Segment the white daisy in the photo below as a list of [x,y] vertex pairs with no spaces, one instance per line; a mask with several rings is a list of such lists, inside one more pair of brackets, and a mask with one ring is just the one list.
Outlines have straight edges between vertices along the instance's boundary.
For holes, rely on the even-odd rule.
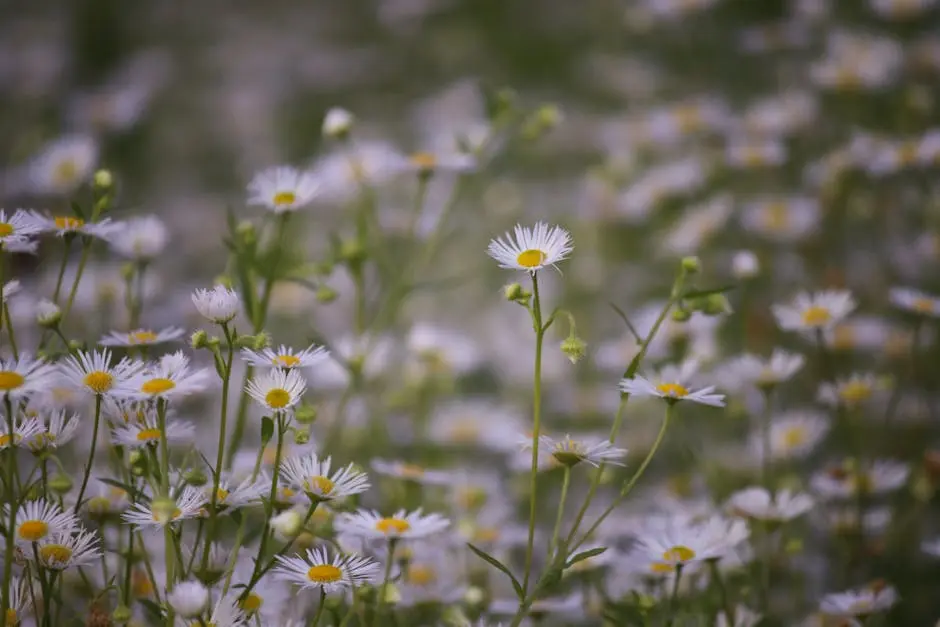
[[52,385],[57,373],[55,366],[42,359],[36,359],[23,352],[18,359],[0,359],[0,395],[6,395],[13,401],[23,399],[33,394],[47,391]]
[[197,618],[202,614],[209,601],[209,590],[199,581],[180,581],[175,584],[172,590],[167,592],[166,599],[171,608],[180,616],[184,618]]
[[205,389],[210,381],[209,369],[190,369],[189,359],[182,351],[178,352],[164,355],[155,363],[150,364],[145,371],[129,379],[117,390],[117,394],[126,398],[141,400],[148,399],[177,399],[197,393]]
[[393,167],[397,170],[404,172],[409,172],[427,175],[439,172],[451,172],[460,173],[472,171],[477,167],[476,159],[470,155],[454,152],[437,154],[426,151],[419,151],[408,155],[401,155]]
[[[142,448],[148,446],[158,446],[161,440],[161,433],[156,415],[152,413],[143,421],[132,421],[125,424],[119,424],[111,430],[112,441],[131,448]],[[166,424],[166,442],[171,445],[175,444],[192,443],[195,433],[195,426],[188,422],[177,420],[172,420],[168,418]]]
[[99,351],[79,351],[59,362],[59,371],[68,382],[78,389],[82,389],[93,394],[100,395],[110,394],[115,388],[123,384],[130,378],[140,373],[144,366],[143,362],[124,358],[111,367],[111,354],[109,349]]
[[98,157],[98,144],[92,137],[85,135],[73,135],[60,138],[47,144],[29,167],[29,177],[32,188],[37,192],[43,194],[69,194],[90,177],[96,165]]
[[[542,453],[551,456],[560,463],[567,466],[573,466],[581,462],[597,467],[601,463],[621,466],[625,465],[620,460],[626,456],[628,450],[614,447],[609,441],[599,441],[591,443],[582,439],[572,439],[570,435],[566,435],[563,439],[556,440],[546,434],[540,437]],[[531,441],[528,437],[525,444],[526,448],[531,448]]]
[[112,248],[122,256],[140,263],[152,260],[163,252],[169,240],[169,233],[165,224],[160,218],[154,215],[147,215],[124,221],[121,229],[109,234],[108,240]]
[[53,216],[34,211],[30,211],[29,216],[40,233],[54,233],[60,237],[73,234],[80,234],[101,239],[106,239],[111,235],[124,228],[123,224],[115,222],[109,218],[105,218],[95,223],[89,223],[80,217],[69,215]]
[[936,317],[940,317],[940,298],[911,288],[898,287],[890,289],[889,294],[889,299],[892,304],[897,307],[922,316]]
[[31,451],[35,453],[57,448],[69,442],[74,436],[80,423],[79,414],[69,414],[64,410],[57,410],[49,413],[48,422],[43,431],[28,439],[27,444]]
[[331,472],[331,458],[321,459],[314,453],[305,456],[288,458],[281,465],[280,476],[289,487],[304,492],[311,501],[324,501],[343,498],[347,496],[364,492],[370,487],[367,475],[355,469],[353,464]]
[[517,451],[516,435],[524,430],[526,423],[522,416],[512,408],[478,400],[467,400],[446,405],[435,413],[430,426],[430,438],[437,443],[455,447],[480,447],[500,452],[510,453]]
[[370,558],[359,556],[335,554],[331,557],[325,548],[307,549],[305,558],[276,556],[278,564],[274,569],[274,576],[282,580],[310,589],[320,588],[329,593],[346,588],[377,582],[380,575],[380,565]]
[[[47,538],[61,534],[71,534],[78,525],[78,519],[70,512],[63,512],[59,506],[43,499],[28,501],[19,508],[16,513],[15,540],[18,544],[28,544],[41,541]],[[9,507],[5,511],[5,519],[9,521]]]
[[33,594],[30,590],[30,583],[12,575],[9,585],[9,606],[6,612],[4,625],[14,627],[23,623],[29,612],[28,605]]
[[639,544],[651,559],[657,560],[666,567],[675,567],[712,559],[720,559],[732,553],[736,547],[747,539],[749,535],[747,524],[742,520],[730,520],[716,515],[703,521],[693,521],[683,515],[678,517],[667,519],[666,524],[657,530],[648,529],[638,537]]
[[436,603],[453,604],[458,602],[467,590],[467,585],[463,580],[463,573],[454,566],[459,558],[445,547],[427,546],[422,550],[411,551],[406,564],[401,570],[401,575],[396,583],[398,592],[401,596],[401,605],[409,607],[423,603]]
[[455,479],[452,472],[427,468],[416,464],[395,460],[373,459],[370,464],[375,472],[382,475],[408,480],[427,485],[448,485]]
[[449,520],[438,514],[434,513],[425,515],[420,508],[410,513],[403,509],[389,517],[385,517],[373,510],[359,510],[354,513],[344,513],[337,516],[335,524],[337,531],[351,534],[359,537],[381,539],[412,539],[423,538],[444,531],[450,524]]
[[[812,410],[793,410],[775,416],[772,420],[770,428],[770,454],[773,459],[787,459],[806,456],[820,443],[830,429],[830,422],[825,414]],[[756,451],[761,450],[760,434],[754,434],[752,442],[752,449]]]
[[697,364],[692,361],[687,361],[679,366],[667,366],[647,378],[636,374],[632,379],[621,379],[619,386],[622,393],[640,396],[655,396],[663,399],[671,403],[686,400],[717,407],[724,407],[724,395],[714,393],[714,385],[695,390],[688,388],[689,382],[697,370]]
[[[88,564],[96,561],[100,558],[101,553],[96,534],[85,530],[81,530],[76,534],[66,531],[51,535],[38,542],[37,551],[39,561],[43,567],[53,570],[63,570]],[[26,552],[28,559],[34,558],[31,552]]]
[[744,354],[730,361],[724,368],[724,378],[732,389],[738,387],[743,383],[754,385],[763,388],[775,386],[789,379],[803,367],[805,360],[802,355],[793,354],[781,349],[774,349],[769,359],[750,354]]
[[202,491],[191,486],[185,486],[177,498],[164,499],[159,497],[148,503],[137,502],[122,514],[122,519],[127,523],[142,527],[161,528],[168,524],[181,522],[199,516],[206,503],[206,498]]
[[21,445],[24,441],[30,446],[45,430],[43,424],[38,420],[34,418],[22,418],[14,422],[12,435],[9,431],[9,427],[4,416],[0,416],[2,419],[2,424],[0,424],[0,451],[12,446],[16,447]]
[[772,311],[781,329],[802,331],[811,330],[828,330],[845,318],[857,307],[851,292],[843,290],[828,290],[810,294],[805,292],[798,294],[790,304],[784,305],[772,305]]
[[248,204],[253,205],[262,205],[274,213],[278,214],[294,211],[310,203],[319,190],[319,185],[316,179],[311,173],[302,171],[288,166],[280,166],[267,169],[257,173],[248,186],[249,197]]
[[864,466],[858,473],[852,461],[831,465],[811,478],[810,487],[823,498],[846,499],[857,494],[860,490],[867,495],[881,495],[898,490],[906,484],[910,474],[909,464],[890,460],[876,460]]
[[820,611],[828,616],[851,617],[864,617],[890,609],[898,601],[898,595],[894,588],[883,581],[876,581],[869,585],[859,589],[825,595],[820,602]]
[[247,617],[240,606],[238,597],[233,594],[228,594],[220,599],[216,602],[208,619],[207,624],[213,627],[241,627],[246,624]]
[[95,495],[88,499],[85,504],[85,507],[92,518],[99,519],[103,519],[114,516],[126,510],[130,503],[127,492],[120,488],[102,483],[98,483]]
[[[291,622],[283,623],[284,608],[289,605],[296,592],[273,575],[263,577],[257,581],[247,596],[239,595],[238,605],[249,619],[249,626],[253,621],[254,617],[258,616],[261,625],[283,625],[287,627]],[[253,562],[241,559],[236,566],[232,581],[234,591],[247,585],[250,581],[254,568]],[[220,565],[220,571],[227,567],[224,561]],[[294,534],[290,534],[289,540],[293,539]]]
[[251,380],[246,387],[247,393],[263,407],[274,412],[283,412],[291,410],[301,399],[306,389],[307,383],[299,371],[295,369],[287,370],[276,368],[262,373]]
[[553,266],[566,258],[572,250],[570,234],[563,228],[538,222],[532,229],[517,224],[513,233],[491,240],[487,250],[488,255],[497,261],[502,268],[521,270],[533,273],[547,266]]
[[240,302],[238,294],[233,290],[221,285],[217,285],[210,290],[204,289],[196,289],[191,297],[193,303],[201,315],[212,323],[223,324],[232,320],[237,314],[240,308]]
[[19,209],[12,213],[8,217],[6,210],[0,209],[0,244],[4,248],[9,248],[8,244],[14,245],[14,249],[17,244],[22,244],[29,238],[39,233],[40,229],[31,218],[29,212]]
[[871,373],[853,373],[848,379],[837,379],[834,383],[823,383],[820,387],[818,395],[819,400],[833,407],[841,405],[846,407],[853,408],[873,399],[883,388],[875,374]]
[[[249,476],[236,485],[230,478],[221,478],[216,493],[216,506],[220,512],[229,513],[236,509],[256,503],[260,503],[271,483],[262,481],[260,477],[253,480]],[[211,503],[212,497],[212,486],[210,481],[203,489],[207,503]]]
[[125,333],[114,331],[103,337],[99,342],[100,345],[105,346],[137,347],[142,346],[151,346],[172,341],[178,339],[184,335],[184,329],[177,327],[169,327],[159,331],[155,331],[148,329],[139,329]]
[[760,487],[752,487],[734,493],[728,500],[726,507],[733,514],[764,521],[788,521],[800,516],[810,510],[814,504],[812,499],[809,495],[793,492],[789,490],[781,490],[772,495],[765,489]]
[[312,366],[328,356],[328,352],[322,347],[312,345],[302,350],[295,352],[293,348],[282,345],[275,351],[270,348],[265,348],[260,351],[253,351],[249,349],[242,349],[241,353],[244,360],[252,366],[263,368],[275,367],[284,369],[301,368]]

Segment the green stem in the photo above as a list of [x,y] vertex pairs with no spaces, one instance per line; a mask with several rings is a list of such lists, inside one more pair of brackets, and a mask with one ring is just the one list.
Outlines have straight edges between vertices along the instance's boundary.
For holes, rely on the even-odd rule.
[[284,435],[286,430],[283,416],[277,415],[277,441],[272,479],[268,502],[265,505],[265,521],[260,539],[259,549],[255,562],[255,566],[253,571],[252,580],[256,580],[261,568],[261,560],[263,559],[268,539],[270,528],[270,523],[277,493],[277,489]]
[[680,563],[676,565],[675,577],[670,598],[670,615],[668,621],[667,619],[666,627],[672,627],[678,612],[678,592],[684,565]]
[[15,334],[7,303],[3,303],[2,308],[4,319],[4,324],[7,330],[11,347],[11,351],[15,359],[19,360],[19,354],[15,338]]
[[530,478],[530,500],[528,529],[523,584],[523,594],[527,595],[531,572],[534,548],[534,539],[537,510],[537,485],[539,442],[541,426],[541,362],[544,331],[542,324],[541,306],[537,275],[534,271],[532,275],[533,295],[532,315],[536,338],[533,385],[533,425],[531,446],[532,448]]
[[232,434],[227,448],[228,452],[226,463],[226,467],[230,469],[234,461],[234,457],[238,450],[242,441],[247,420],[248,396],[246,387],[253,374],[253,366],[247,365],[241,386],[241,392],[238,405],[236,412],[236,418]]
[[66,320],[73,306],[75,297],[77,295],[78,287],[82,278],[90,253],[92,241],[89,237],[83,244],[82,250],[76,274],[71,287],[67,301],[62,313],[62,321]]
[[569,488],[571,471],[571,467],[565,464],[561,494],[557,511],[555,525],[549,549],[550,558],[554,558],[554,554],[556,549],[565,505]]
[[88,481],[95,457],[101,413],[102,396],[99,394],[95,396],[95,414],[94,418],[92,440],[88,458],[78,496],[73,513],[77,515],[80,509],[82,503],[82,499],[86,490]]
[[326,592],[321,586],[320,592],[320,596],[318,608],[310,627],[319,627],[320,620],[325,608]]
[[[16,448],[10,445],[5,452],[6,458],[5,462],[7,498],[10,514],[6,537],[6,546],[4,556],[4,567],[2,597],[2,615],[6,617],[6,613],[10,606],[10,591],[12,584],[12,568],[14,553],[14,545],[17,507],[18,503],[14,483],[14,471],[16,463]],[[4,402],[8,433],[12,441],[14,431],[13,408],[8,394],[4,394]]]
[[385,605],[386,601],[388,584],[391,576],[391,572],[394,561],[394,557],[398,539],[394,538],[388,540],[387,553],[387,559],[384,572],[383,581],[376,602],[375,619],[377,625],[380,617]]
[[764,405],[760,420],[761,448],[761,485],[765,488],[772,499],[774,498],[775,488],[771,455],[772,454],[771,431],[772,388],[763,388],[762,393],[763,401]]
[[733,608],[729,601],[726,586],[718,568],[717,559],[711,559],[707,561],[712,577],[718,589],[721,606],[727,622],[728,627],[735,627],[735,613]]

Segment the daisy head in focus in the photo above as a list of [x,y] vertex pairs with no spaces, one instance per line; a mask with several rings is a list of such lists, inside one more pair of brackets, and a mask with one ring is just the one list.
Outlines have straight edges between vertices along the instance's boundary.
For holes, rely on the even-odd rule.
[[940,317],[940,298],[911,288],[899,287],[890,289],[889,298],[892,305],[906,311],[920,316],[931,317],[935,318]]
[[5,359],[0,359],[0,395],[4,395],[13,400],[18,400],[27,398],[33,394],[48,391],[57,377],[57,371],[55,367],[41,359],[34,358],[27,354],[20,354],[19,358]]
[[389,540],[406,539],[418,539],[441,533],[450,525],[450,521],[436,513],[426,514],[420,509],[409,512],[403,509],[390,516],[384,516],[378,512],[370,510],[360,510],[356,512],[342,514],[337,517],[335,524],[337,531],[359,537],[370,539],[385,539]]
[[285,369],[304,368],[312,366],[328,356],[328,352],[325,348],[313,345],[296,352],[292,347],[282,345],[276,350],[267,347],[257,351],[246,348],[241,351],[242,357],[249,365],[259,368],[276,368]]
[[800,293],[789,304],[772,306],[773,313],[781,329],[795,331],[824,331],[832,328],[855,310],[856,303],[850,291],[842,290],[827,290],[813,293]]
[[311,502],[318,502],[339,499],[366,491],[370,486],[367,475],[357,470],[354,465],[350,464],[344,468],[337,468],[331,472],[331,458],[320,460],[314,452],[308,455],[289,458],[281,464],[280,476],[290,489],[303,492]]
[[210,289],[196,289],[191,297],[193,304],[202,316],[209,321],[223,326],[234,319],[240,308],[240,302],[238,294],[233,290],[220,284]]
[[195,518],[201,515],[207,502],[206,498],[202,490],[186,485],[176,498],[155,498],[148,503],[142,502],[135,503],[121,515],[124,522],[143,528],[157,529],[169,524]]
[[7,215],[6,210],[0,209],[0,245],[3,249],[13,252],[23,251],[28,252],[36,243],[31,243],[30,238],[38,234],[40,229],[31,218],[29,212],[20,209]]
[[[609,441],[592,442],[581,438],[573,438],[569,435],[557,440],[544,434],[540,439],[542,448],[540,450],[554,458],[559,463],[570,468],[582,462],[596,467],[602,464],[622,466],[625,464],[621,461],[626,455],[628,450],[614,447]],[[531,447],[531,442],[527,441],[526,448]]]
[[79,351],[61,361],[59,370],[67,382],[76,388],[97,395],[108,395],[119,386],[123,385],[127,380],[136,375],[144,368],[144,363],[124,358],[112,366],[110,350],[106,349],[99,351]]
[[288,166],[279,166],[266,169],[256,174],[248,186],[248,204],[262,206],[276,214],[281,214],[294,211],[310,203],[316,195],[319,189],[319,185],[313,174]]
[[283,413],[291,411],[300,401],[307,387],[306,381],[302,375],[297,369],[285,370],[274,368],[255,376],[248,384],[246,388],[249,395],[260,405],[267,410],[277,413]]
[[702,404],[717,407],[724,407],[724,395],[714,393],[714,386],[708,386],[696,390],[690,387],[690,381],[697,372],[697,364],[692,360],[681,363],[679,366],[669,365],[659,371],[646,376],[636,375],[632,378],[621,380],[619,386],[621,393],[639,396],[655,396],[663,399],[668,403],[672,404],[682,401],[691,401]]
[[512,233],[508,233],[491,241],[487,250],[488,255],[497,261],[502,268],[526,271],[534,275],[537,271],[548,266],[554,266],[559,262],[567,258],[573,249],[569,232],[560,227],[540,222],[531,228],[517,225]]
[[[28,544],[41,541],[58,534],[71,534],[78,525],[78,519],[70,512],[64,512],[57,504],[41,499],[34,501],[29,501],[17,510],[14,532],[14,540],[19,544]],[[9,520],[9,512],[5,511],[5,515]]]
[[355,586],[376,582],[379,578],[381,569],[378,563],[366,557],[335,553],[331,556],[326,549],[319,547],[314,549],[308,549],[303,557],[294,557],[276,556],[277,565],[274,569],[274,576],[279,579],[299,586],[306,589],[322,589],[324,594]]
[[156,399],[172,400],[188,396],[203,391],[208,386],[210,379],[208,369],[192,369],[188,358],[182,351],[164,355],[157,361],[151,364],[141,373],[131,378],[116,393],[123,397],[137,400]]

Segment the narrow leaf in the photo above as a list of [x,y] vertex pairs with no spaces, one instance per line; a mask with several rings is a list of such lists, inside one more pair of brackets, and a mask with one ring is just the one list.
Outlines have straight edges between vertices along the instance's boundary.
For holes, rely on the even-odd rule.
[[579,562],[604,553],[607,549],[605,546],[596,548],[581,552],[574,555],[565,565],[565,569],[569,568]]
[[470,543],[466,545],[479,557],[505,574],[509,577],[517,595],[520,600],[524,598],[524,593],[521,585],[508,568],[498,560]]
[[612,302],[608,302],[609,306],[614,309],[614,310],[624,322],[630,332],[637,342],[642,343],[643,339],[638,333],[633,325],[625,313],[617,305]]
[[728,292],[736,288],[737,286],[733,284],[729,284],[721,287],[705,289],[695,289],[684,292],[682,296],[683,299],[689,299],[700,298]]
[[274,422],[272,418],[268,416],[264,416],[262,419],[261,438],[262,442],[262,446],[265,446],[272,438],[274,430]]

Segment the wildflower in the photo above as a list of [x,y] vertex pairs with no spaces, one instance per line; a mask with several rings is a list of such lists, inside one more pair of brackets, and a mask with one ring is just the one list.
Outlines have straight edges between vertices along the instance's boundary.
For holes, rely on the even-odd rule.
[[331,558],[328,551],[322,548],[308,549],[304,557],[292,557],[276,556],[278,564],[274,570],[274,575],[280,579],[310,589],[320,588],[328,593],[350,587],[376,582],[380,574],[380,565],[368,557],[334,554]]
[[[161,431],[158,426],[158,418],[151,412],[143,421],[132,421],[125,424],[120,424],[112,430],[112,439],[117,443],[130,448],[140,448],[159,445],[161,441]],[[168,444],[174,444],[191,443],[195,434],[195,428],[190,422],[166,419],[166,440]]]
[[159,331],[155,331],[148,329],[139,329],[125,333],[114,331],[111,332],[100,340],[99,344],[103,346],[115,346],[128,347],[151,346],[172,341],[177,339],[183,336],[185,332],[182,328],[176,327],[168,327]]
[[79,351],[67,357],[60,362],[59,371],[67,382],[74,387],[96,395],[110,395],[114,389],[124,384],[127,380],[136,375],[144,368],[144,363],[126,358],[121,359],[115,366],[111,365],[111,352],[107,349],[99,351]]
[[897,287],[899,288],[892,288],[889,292],[889,299],[894,306],[918,315],[930,317],[940,317],[940,298],[920,291],[909,288]]
[[417,539],[440,533],[451,524],[447,519],[435,513],[425,515],[420,508],[409,513],[403,509],[388,517],[384,517],[376,511],[360,510],[354,513],[344,513],[336,518],[336,530],[367,538],[388,539]]
[[14,421],[12,435],[9,431],[9,427],[4,416],[3,419],[3,424],[0,424],[0,450],[19,446],[25,441],[28,443],[33,443],[37,437],[41,436],[44,430],[42,423],[34,418],[27,418]]
[[871,373],[853,373],[848,379],[837,379],[834,383],[823,383],[820,387],[818,396],[821,401],[831,406],[843,405],[852,409],[872,399],[880,389],[877,377]]
[[875,460],[859,470],[855,466],[856,462],[850,460],[844,463],[831,465],[811,478],[810,483],[813,490],[823,498],[846,499],[856,495],[860,492],[866,495],[878,495],[888,493],[899,489],[905,485],[910,475],[910,469],[907,464],[888,460]]
[[501,268],[524,270],[533,274],[547,266],[553,266],[566,258],[572,250],[570,234],[563,228],[555,226],[550,227],[545,223],[539,222],[531,229],[517,225],[513,233],[490,241],[487,253],[498,262]]
[[58,410],[50,413],[48,424],[44,430],[27,440],[27,445],[33,453],[37,453],[49,449],[58,448],[70,441],[74,436],[80,423],[79,415],[75,414],[69,414],[64,410]]
[[688,361],[678,366],[667,366],[657,373],[652,374],[648,378],[638,375],[630,379],[622,379],[619,386],[622,393],[640,396],[656,396],[672,403],[685,400],[717,407],[724,407],[724,394],[714,394],[714,385],[695,390],[688,388],[689,381],[698,366],[693,362]]
[[752,354],[746,354],[734,359],[725,366],[725,376],[730,384],[739,384],[743,383],[755,385],[760,388],[764,389],[773,387],[789,379],[802,368],[805,360],[801,355],[792,354],[782,349],[775,349],[768,360]]
[[[17,510],[14,539],[19,544],[26,544],[38,542],[61,533],[70,534],[78,524],[77,518],[70,512],[63,512],[59,506],[43,499],[28,501]],[[9,512],[6,512],[5,518],[9,519]]]
[[821,215],[819,201],[809,197],[784,197],[782,198],[762,198],[745,204],[742,210],[741,223],[746,230],[777,241],[793,241],[803,239],[817,228]]
[[209,601],[209,591],[203,584],[197,581],[182,581],[175,584],[172,590],[167,592],[167,602],[178,615],[185,618],[195,618],[201,615]]
[[108,240],[112,248],[122,256],[140,263],[151,261],[163,252],[169,240],[169,233],[163,221],[155,215],[146,215],[125,221],[122,228],[108,235]]
[[[96,534],[85,530],[80,530],[77,534],[64,530],[48,536],[37,543],[37,552],[40,564],[45,568],[53,570],[62,570],[82,566],[96,561],[102,557]],[[33,556],[27,553],[28,558]]]
[[[283,609],[290,601],[295,592],[284,585],[276,576],[261,578],[244,598],[239,598],[238,605],[250,620],[257,615],[263,625],[275,624],[290,627],[294,622],[282,623]],[[235,589],[246,586],[251,580],[251,575],[254,568],[250,562],[240,561],[236,567],[233,579]]]
[[[829,421],[821,412],[793,410],[776,416],[772,420],[770,428],[770,454],[773,459],[787,459],[806,456],[816,447],[829,430]],[[755,435],[752,444],[753,450],[760,450],[762,445],[759,437]]]
[[[567,434],[564,439],[555,440],[549,436],[539,436],[544,451],[560,463],[567,466],[573,466],[583,462],[596,467],[601,463],[620,466],[624,465],[620,460],[627,455],[627,450],[614,447],[610,442],[604,441],[589,443],[585,440],[579,439],[573,439]],[[526,446],[531,446],[530,440]]]
[[210,290],[204,289],[197,289],[191,296],[192,301],[196,308],[202,316],[211,322],[218,324],[223,324],[232,320],[238,313],[240,306],[240,301],[236,292],[224,286],[219,285]]
[[185,486],[176,499],[155,498],[150,503],[136,502],[126,511],[122,515],[122,519],[127,523],[142,527],[161,528],[168,524],[176,523],[199,516],[206,503],[206,499],[202,491],[191,486]]
[[38,325],[45,328],[54,329],[57,327],[62,317],[61,309],[54,303],[47,299],[41,299],[36,306],[36,321]]
[[182,351],[164,355],[155,363],[150,364],[145,371],[132,377],[123,384],[117,393],[126,398],[139,400],[148,399],[164,399],[171,400],[191,395],[205,389],[209,381],[209,371],[205,369],[191,369],[189,363],[189,359]]
[[455,556],[438,547],[428,547],[421,551],[412,551],[406,566],[402,569],[400,578],[397,583],[402,605],[408,607],[423,603],[456,603],[465,593],[466,587],[461,581],[460,572],[453,567]]
[[247,392],[263,407],[274,412],[282,412],[289,411],[299,402],[305,391],[307,385],[305,380],[298,370],[294,369],[289,370],[273,369],[256,376],[247,385]]
[[391,461],[380,459],[373,459],[371,463],[372,468],[379,474],[412,481],[426,485],[449,485],[453,480],[453,473],[445,471],[426,468],[416,464],[400,461]]
[[476,168],[476,161],[471,155],[452,152],[437,154],[426,151],[419,151],[407,156],[400,157],[395,167],[399,170],[405,172],[411,172],[423,175],[430,175],[437,172],[447,172],[462,173],[471,171]]
[[0,395],[5,395],[12,401],[17,401],[46,390],[51,386],[56,374],[56,367],[41,359],[34,358],[25,353],[20,355],[18,359],[0,359]]
[[482,401],[469,400],[444,406],[433,416],[430,428],[430,437],[433,441],[451,446],[480,447],[502,452],[511,452],[516,451],[515,436],[525,428],[525,423],[519,414],[509,408]]
[[734,493],[729,499],[727,505],[728,510],[734,514],[763,521],[775,521],[779,522],[791,520],[809,511],[813,506],[813,501],[811,497],[805,494],[795,493],[789,490],[781,490],[772,495],[765,488],[753,487]]
[[317,193],[320,185],[312,174],[287,166],[280,166],[267,169],[257,173],[248,186],[249,197],[248,204],[265,206],[269,210],[276,214],[294,211],[310,203]]
[[87,500],[85,507],[91,517],[98,519],[105,518],[117,514],[126,510],[130,503],[129,502],[128,494],[122,489],[102,483],[98,485],[96,495]]
[[290,487],[304,492],[311,501],[324,501],[343,498],[347,496],[364,492],[369,488],[368,478],[366,474],[356,470],[353,464],[331,472],[331,458],[321,459],[314,453],[305,456],[288,458],[281,464],[281,476]]
[[820,602],[820,611],[824,614],[831,616],[865,618],[873,614],[886,611],[892,607],[898,600],[898,595],[894,588],[883,581],[878,580],[863,588],[825,595]]
[[334,107],[329,109],[324,117],[322,128],[323,136],[331,138],[341,138],[347,135],[350,131],[354,123],[355,119],[352,113],[345,109],[338,107]]
[[33,161],[29,168],[29,179],[33,190],[41,194],[68,195],[91,176],[98,159],[98,144],[91,136],[79,135],[70,135],[55,140],[46,145],[43,150]]
[[310,367],[328,356],[328,352],[322,347],[311,345],[305,349],[295,352],[293,348],[282,345],[275,351],[269,348],[265,348],[259,351],[253,351],[249,349],[242,349],[241,353],[244,360],[251,365],[260,368],[269,368],[273,367],[285,369]]
[[98,222],[90,223],[77,216],[51,216],[32,210],[28,215],[38,233],[54,233],[60,237],[79,234],[101,239],[105,239],[124,228],[123,224],[115,222],[109,218],[104,218]]
[[[260,503],[262,498],[269,486],[259,478],[254,480],[249,476],[236,485],[228,477],[220,479],[216,495],[216,506],[218,510],[228,512],[256,503]],[[206,502],[211,504],[213,488],[210,481],[204,488]]]
[[726,163],[730,168],[743,169],[761,168],[772,166],[779,166],[785,163],[787,159],[787,151],[785,145],[780,140],[764,139],[758,139],[745,137],[729,140],[726,152]]
[[829,290],[810,294],[805,292],[798,294],[789,305],[773,305],[772,310],[779,326],[784,330],[796,330],[800,331],[825,330],[830,329],[849,315],[856,308],[856,303],[850,292],[842,290]]
[[29,590],[29,583],[12,574],[9,586],[9,606],[6,612],[4,624],[5,627],[15,627],[23,621],[27,614],[29,601],[32,594]]
[[653,559],[658,561],[667,570],[673,570],[677,567],[712,559],[720,559],[732,553],[737,546],[748,538],[749,532],[746,523],[740,520],[729,520],[716,515],[700,522],[692,522],[682,517],[670,519],[666,526],[656,531],[648,530],[639,537],[640,546]]
[[483,358],[477,342],[465,334],[447,329],[440,328],[424,322],[418,322],[413,325],[409,331],[406,342],[406,346],[410,354],[417,358],[417,369],[424,375],[442,374],[447,375],[462,375],[470,372],[479,366]]
[[208,619],[207,625],[215,627],[240,627],[246,623],[247,618],[244,612],[241,608],[237,596],[230,594],[220,598],[216,602]]

